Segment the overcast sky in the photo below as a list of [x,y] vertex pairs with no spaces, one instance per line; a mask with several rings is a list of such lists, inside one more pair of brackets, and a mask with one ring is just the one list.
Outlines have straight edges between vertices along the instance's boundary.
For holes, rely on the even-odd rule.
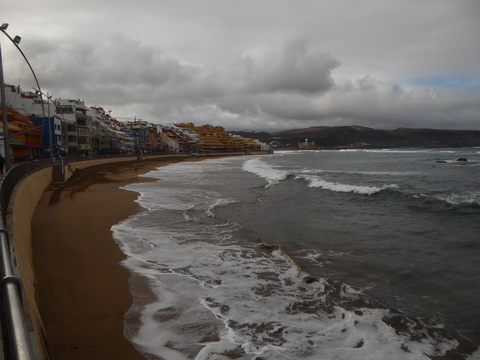
[[[8,35],[23,37],[20,45],[35,71],[43,91],[57,98],[83,99],[86,105],[103,107],[120,120],[140,119],[155,123],[164,123],[192,121],[197,124],[221,125],[228,129],[267,130],[288,129],[322,125],[359,125],[387,129],[402,127],[423,127],[449,129],[480,129],[480,0],[118,0],[87,0],[79,1],[55,0],[17,0],[1,2],[0,23],[9,23]],[[5,81],[29,91],[35,84],[29,69],[20,54],[6,36],[0,33]]]

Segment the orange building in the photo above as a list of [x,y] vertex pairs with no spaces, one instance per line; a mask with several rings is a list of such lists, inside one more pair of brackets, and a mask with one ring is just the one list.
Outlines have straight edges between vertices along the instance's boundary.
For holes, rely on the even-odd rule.
[[7,107],[7,115],[9,135],[10,137],[8,141],[11,149],[12,158],[16,161],[24,161],[42,157],[43,148],[42,137],[42,130],[36,127],[35,123],[31,119],[24,115],[9,107]]

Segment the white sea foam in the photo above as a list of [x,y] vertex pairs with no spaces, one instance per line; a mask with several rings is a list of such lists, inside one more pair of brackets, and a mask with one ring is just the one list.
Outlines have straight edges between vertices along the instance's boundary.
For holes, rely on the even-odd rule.
[[298,178],[303,178],[308,182],[308,186],[314,188],[319,188],[336,192],[343,192],[348,193],[348,192],[361,194],[366,195],[371,195],[379,192],[388,188],[396,188],[398,185],[385,185],[381,187],[375,186],[352,185],[333,182],[327,181],[321,177],[310,175],[303,175]]
[[480,192],[469,192],[465,193],[450,193],[446,194],[434,195],[433,197],[441,201],[443,201],[451,205],[458,206],[470,206],[474,205],[476,206],[480,206]]
[[455,207],[474,206],[480,206],[480,192],[473,192],[455,193],[451,192],[449,193],[441,193],[437,194],[433,193],[420,193],[412,195],[414,198],[432,200],[432,199],[443,202],[447,204]]
[[259,158],[255,158],[245,162],[243,165],[244,170],[257,175],[267,180],[268,182],[268,186],[276,184],[281,181],[286,179],[291,172],[285,170],[277,169],[267,164]]
[[320,169],[313,169],[303,168],[298,172],[303,175],[318,174],[354,174],[372,176],[382,175],[383,176],[390,176],[394,177],[401,176],[413,176],[426,174],[424,172],[402,171],[404,172],[394,171],[374,171],[342,170]]
[[355,152],[376,153],[382,153],[401,154],[407,154],[428,153],[432,151],[428,149],[390,149],[386,148],[384,149],[347,149],[335,150],[333,151],[346,152]]
[[467,360],[480,360],[480,349],[476,351],[467,358]]
[[213,212],[217,207],[226,205],[231,204],[237,202],[236,200],[230,199],[216,199],[214,203],[210,206],[208,208],[206,211],[206,215],[213,218],[215,217],[215,214]]
[[[321,188],[327,190],[338,192],[349,192],[367,195],[371,195],[388,188],[398,188],[398,186],[394,184],[386,185],[380,187],[376,186],[352,185],[328,181],[318,176],[312,175],[312,173],[343,173],[362,174],[362,172],[354,171],[340,171],[318,170],[311,170],[303,168],[296,173],[292,169],[288,171],[286,170],[276,168],[266,163],[259,158],[255,158],[245,162],[243,165],[243,169],[267,180],[268,182],[267,187],[277,184],[281,181],[285,180],[290,175],[295,175],[297,180],[298,179],[302,178],[306,180],[311,188]],[[381,174],[393,175],[393,176],[397,174],[385,172]],[[370,173],[365,172],[364,174],[375,175]],[[401,173],[402,176],[410,174]]]

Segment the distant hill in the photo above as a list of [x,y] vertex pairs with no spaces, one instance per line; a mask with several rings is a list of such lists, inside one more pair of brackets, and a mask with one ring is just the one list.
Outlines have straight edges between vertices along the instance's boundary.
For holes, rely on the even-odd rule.
[[320,126],[290,130],[272,133],[262,132],[249,132],[245,131],[239,132],[231,132],[243,136],[258,139],[263,142],[269,143],[273,141],[277,141],[281,147],[292,148],[298,147],[298,142],[315,142],[315,148],[382,148],[415,147],[465,147],[480,146],[480,131],[470,130],[441,130],[421,128],[401,128],[393,130],[384,130],[358,126],[338,126],[334,127]]

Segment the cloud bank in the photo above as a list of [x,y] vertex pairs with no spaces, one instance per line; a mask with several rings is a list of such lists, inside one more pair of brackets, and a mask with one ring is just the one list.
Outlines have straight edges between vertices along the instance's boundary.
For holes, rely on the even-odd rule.
[[[462,11],[448,1],[439,1],[445,6],[429,13],[426,6],[419,6],[417,16],[422,23],[405,24],[406,19],[413,21],[411,15],[400,13],[409,7],[402,2],[392,2],[388,7],[369,0],[362,9],[354,9],[341,2],[328,2],[329,9],[307,0],[308,8],[294,12],[286,1],[277,2],[275,23],[265,23],[261,15],[270,16],[267,5],[259,4],[247,15],[240,2],[229,8],[213,0],[207,1],[206,8],[196,8],[199,20],[185,12],[183,0],[177,6],[161,9],[177,16],[176,20],[155,23],[156,32],[140,37],[115,27],[110,31],[99,32],[98,27],[72,28],[64,21],[58,22],[51,36],[35,37],[23,47],[35,69],[44,90],[55,97],[83,99],[89,105],[110,108],[113,116],[121,118],[134,117],[156,123],[181,122],[209,123],[231,129],[273,130],[320,125],[360,125],[388,129],[400,127],[423,127],[457,129],[480,129],[480,66],[471,59],[480,54],[477,46],[464,60],[460,51],[471,47],[458,41],[471,41],[473,34],[458,35],[466,29],[480,29],[473,23],[475,10],[480,10],[473,2],[466,2]],[[28,90],[31,80],[23,62],[3,41],[2,50],[8,53],[4,64],[6,81]],[[126,6],[118,15],[118,21],[125,19],[129,11],[146,20],[153,20],[146,12]],[[98,13],[93,14],[86,9],[71,16],[79,21],[90,17],[106,22]],[[441,79],[444,74],[463,83],[452,86],[441,81],[433,82],[424,79]],[[180,42],[174,45],[163,31],[165,26],[177,26],[171,36]],[[224,35],[217,30],[226,26],[235,28]],[[224,17],[206,11],[216,6]],[[337,22],[330,19],[331,13],[339,14]],[[452,53],[438,47],[442,42],[439,38]],[[161,8],[163,1],[153,7],[153,12]],[[450,23],[441,22],[453,15]],[[128,5],[120,0],[119,7]],[[63,35],[59,29],[68,29]]]

